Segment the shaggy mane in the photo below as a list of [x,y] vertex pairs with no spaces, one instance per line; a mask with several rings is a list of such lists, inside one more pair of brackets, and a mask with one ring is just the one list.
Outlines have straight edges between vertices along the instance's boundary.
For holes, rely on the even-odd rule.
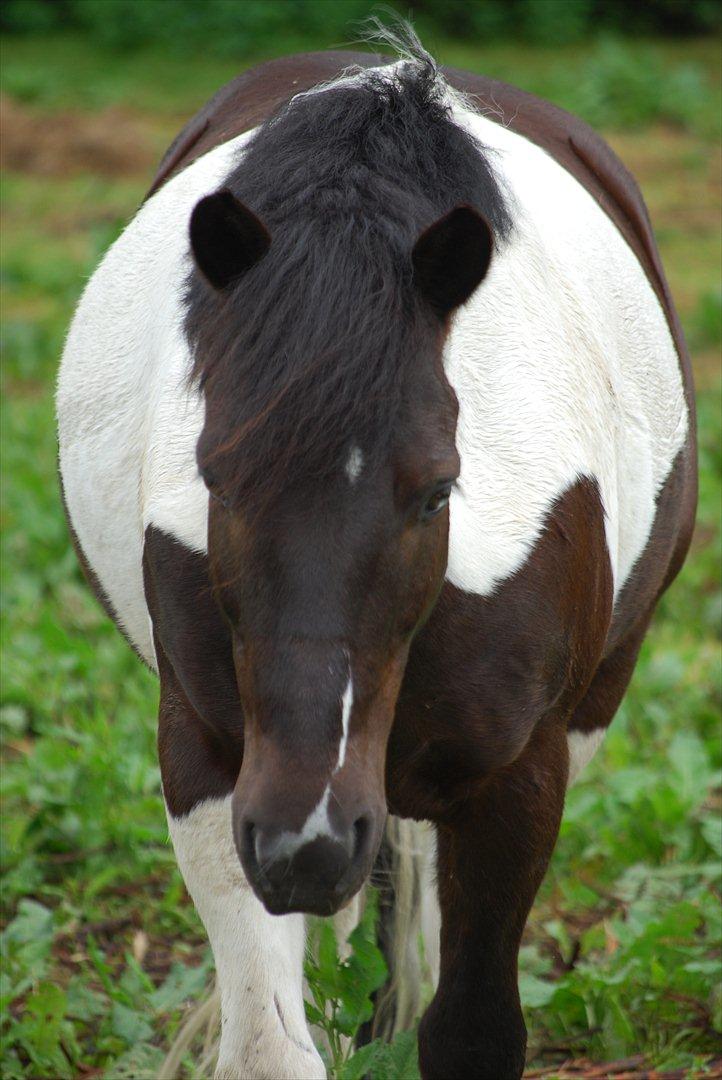
[[446,84],[429,56],[412,38],[415,52],[392,73],[364,70],[292,99],[258,129],[224,184],[264,222],[273,238],[268,253],[223,296],[213,291],[194,267],[188,279],[185,329],[195,357],[193,375],[222,406],[222,421],[213,433],[214,446],[204,446],[204,464],[216,462],[224,484],[239,500],[278,490],[308,478],[326,476],[343,466],[352,445],[361,448],[366,463],[382,460],[397,427],[404,396],[433,321],[411,283],[411,250],[420,232],[459,203],[474,206],[488,219],[498,245],[509,233],[512,221],[484,149],[452,121]]

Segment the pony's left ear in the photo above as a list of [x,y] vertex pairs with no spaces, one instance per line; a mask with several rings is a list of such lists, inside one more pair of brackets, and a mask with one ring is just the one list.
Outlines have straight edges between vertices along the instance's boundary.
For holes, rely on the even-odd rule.
[[220,291],[240,277],[265,255],[271,244],[270,234],[261,221],[226,188],[201,199],[194,208],[190,220],[190,238],[191,248],[196,264],[212,286]]
[[493,247],[493,236],[487,221],[470,206],[459,206],[427,228],[416,241],[412,254],[414,281],[420,292],[437,313],[443,318],[468,299],[486,275],[490,265]]

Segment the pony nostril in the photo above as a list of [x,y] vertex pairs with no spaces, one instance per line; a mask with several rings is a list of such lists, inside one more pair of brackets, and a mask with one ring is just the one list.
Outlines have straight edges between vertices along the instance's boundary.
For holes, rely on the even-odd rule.
[[243,823],[242,836],[242,845],[245,853],[250,862],[258,866],[260,862],[259,853],[259,844],[258,833],[255,824],[251,821],[247,821]]
[[357,859],[364,849],[370,830],[370,820],[368,816],[362,815],[355,821],[353,826],[354,838],[353,859]]

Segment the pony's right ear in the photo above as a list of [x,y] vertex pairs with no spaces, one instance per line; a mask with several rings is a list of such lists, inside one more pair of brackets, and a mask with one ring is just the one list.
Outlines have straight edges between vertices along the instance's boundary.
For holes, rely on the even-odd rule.
[[190,220],[190,237],[191,249],[198,268],[214,288],[222,290],[245,273],[265,255],[271,245],[271,237],[263,223],[226,188],[201,199],[194,208]]
[[423,296],[443,320],[457,307],[465,302],[487,274],[491,260],[494,243],[490,226],[482,216],[470,206],[460,205],[433,224],[418,238],[412,252],[412,259],[415,284]]

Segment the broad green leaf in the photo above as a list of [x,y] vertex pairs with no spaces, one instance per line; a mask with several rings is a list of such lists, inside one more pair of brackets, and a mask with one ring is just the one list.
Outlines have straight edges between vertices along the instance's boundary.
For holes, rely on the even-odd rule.
[[198,967],[187,967],[179,964],[175,964],[164,983],[150,995],[149,1000],[152,1008],[159,1013],[165,1013],[181,1005],[187,1000],[199,996],[207,981],[207,968],[205,964]]
[[340,1065],[336,1072],[337,1080],[362,1080],[371,1069],[375,1060],[380,1054],[380,1044],[375,1041],[360,1048],[345,1062]]
[[418,1080],[419,1076],[418,1061],[418,1050],[415,1030],[398,1034],[390,1045],[385,1046],[372,1067],[372,1080]]
[[305,999],[304,1004],[306,1018],[309,1023],[318,1025],[326,1023],[326,1017],[324,1013],[312,1003]]
[[522,1004],[531,1009],[538,1009],[550,1004],[557,991],[557,986],[553,981],[541,979],[529,973],[521,972],[519,978],[519,987]]
[[22,899],[19,903],[16,917],[11,921],[2,934],[3,942],[8,944],[15,943],[23,944],[36,943],[40,940],[50,942],[53,935],[53,915],[51,911],[36,901],[29,899]]
[[693,731],[685,731],[675,734],[669,749],[669,759],[677,779],[677,788],[682,798],[690,805],[697,805],[705,799],[712,770],[708,756],[701,740]]
[[140,1042],[149,1040],[152,1036],[153,1030],[143,1013],[136,1011],[117,1001],[113,1005],[111,1012],[111,1024],[113,1033],[123,1040],[130,1046]]

